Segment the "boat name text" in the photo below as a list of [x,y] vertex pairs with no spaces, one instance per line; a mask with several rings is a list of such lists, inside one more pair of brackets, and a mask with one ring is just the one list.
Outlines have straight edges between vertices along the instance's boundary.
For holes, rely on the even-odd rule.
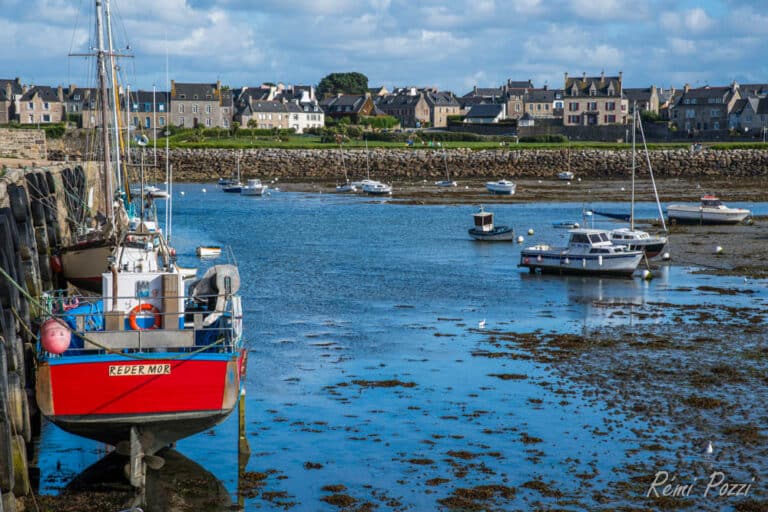
[[163,375],[167,375],[171,374],[171,366],[168,362],[161,364],[148,364],[126,365],[110,365],[108,376],[140,376]]

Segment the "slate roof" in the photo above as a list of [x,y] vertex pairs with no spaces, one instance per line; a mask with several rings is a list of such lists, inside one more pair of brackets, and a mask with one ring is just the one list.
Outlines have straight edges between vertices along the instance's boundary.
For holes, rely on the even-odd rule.
[[446,107],[450,106],[459,107],[460,105],[458,101],[453,93],[449,91],[442,91],[438,92],[429,92],[425,94],[425,98],[429,105],[438,106]]
[[531,80],[523,81],[513,81],[509,80],[507,83],[507,89],[534,89],[534,86]]
[[699,88],[693,88],[683,93],[682,98],[708,99],[711,98],[727,98],[731,93],[731,87],[727,86],[721,87],[716,87],[707,86]]
[[768,95],[768,84],[740,84],[739,87],[740,91],[743,95],[747,95],[752,96],[752,95],[759,96],[764,96]]
[[756,112],[759,115],[768,115],[768,97],[760,98]]
[[742,99],[735,101],[731,112],[732,113],[738,115],[740,115],[748,104],[748,100],[746,99]]
[[476,88],[471,91],[463,96],[465,98],[479,97],[488,98],[497,97],[501,97],[506,93],[501,86],[497,88]]
[[[18,78],[16,79],[0,79],[0,101],[12,101],[14,95],[21,95],[23,91],[22,87]],[[11,97],[6,97],[7,93],[7,84],[10,84],[11,88]]]
[[28,89],[27,92],[22,95],[21,101],[28,101],[32,99],[37,94],[43,101],[52,102],[57,102],[59,101],[57,88],[55,88],[48,86],[33,86]]
[[421,94],[413,95],[400,94],[396,95],[388,95],[377,98],[375,102],[377,106],[381,108],[394,107],[402,107],[415,106],[422,98]]
[[649,101],[653,90],[649,87],[650,88],[624,88],[623,91],[624,95],[630,102],[635,101]]
[[495,118],[499,116],[503,111],[503,105],[499,104],[482,104],[473,106],[466,116],[468,118]]
[[[581,77],[575,76],[566,78],[564,88],[565,96],[570,97],[577,97],[590,96],[590,90],[594,87],[596,97],[619,97],[622,91],[621,82],[621,77],[617,76],[610,77],[606,76],[590,77]],[[574,94],[574,87],[576,88],[578,94]],[[609,92],[613,90],[612,94]]]
[[178,83],[174,82],[172,89],[172,101],[218,101],[219,99],[216,93],[217,88],[217,84],[187,83]]
[[[523,100],[528,103],[553,103],[558,97],[558,90],[550,89],[533,89],[528,91],[523,95]],[[561,93],[558,98],[562,98]]]
[[326,112],[331,113],[355,113],[360,112],[367,98],[365,95],[342,95],[340,96],[332,96],[324,99],[320,104],[321,108]]

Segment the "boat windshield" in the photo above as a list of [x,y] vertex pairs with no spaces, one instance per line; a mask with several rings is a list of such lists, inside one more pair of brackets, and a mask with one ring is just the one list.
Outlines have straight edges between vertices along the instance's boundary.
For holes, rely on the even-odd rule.
[[588,244],[590,241],[586,234],[580,233],[574,233],[571,239],[571,243],[579,243]]
[[719,199],[702,199],[702,206],[705,207],[720,207],[722,203]]

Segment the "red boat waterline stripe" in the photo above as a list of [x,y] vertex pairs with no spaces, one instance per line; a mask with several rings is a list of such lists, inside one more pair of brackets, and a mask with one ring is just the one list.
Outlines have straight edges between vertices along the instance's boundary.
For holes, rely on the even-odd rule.
[[[221,410],[228,382],[237,389],[239,380],[236,361],[214,361],[188,359],[184,360],[159,360],[120,364],[107,361],[72,364],[59,364],[50,367],[50,380],[54,414],[59,415],[146,414],[202,410]],[[169,373],[153,374],[141,374],[137,368],[153,366],[168,367]],[[114,375],[116,365],[120,368],[121,376]]]
[[104,362],[111,363],[151,363],[192,360],[199,361],[227,361],[234,360],[240,357],[240,352],[234,352],[214,353],[199,353],[187,356],[181,352],[157,352],[151,353],[151,357],[147,357],[149,353],[139,353],[134,355],[141,356],[141,359],[117,354],[77,355],[66,355],[62,357],[50,357],[44,361],[53,366],[79,364],[88,364]]

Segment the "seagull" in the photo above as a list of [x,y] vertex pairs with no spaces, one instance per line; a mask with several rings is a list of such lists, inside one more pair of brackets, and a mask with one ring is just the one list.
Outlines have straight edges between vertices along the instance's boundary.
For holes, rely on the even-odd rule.
[[709,455],[708,456],[713,454],[713,446],[711,442],[712,441],[708,441],[707,445],[705,449],[705,455]]
[[206,188],[202,188],[202,193],[206,193],[207,192]]
[[484,319],[478,322],[478,328],[480,329],[484,329],[486,324],[486,320]]

